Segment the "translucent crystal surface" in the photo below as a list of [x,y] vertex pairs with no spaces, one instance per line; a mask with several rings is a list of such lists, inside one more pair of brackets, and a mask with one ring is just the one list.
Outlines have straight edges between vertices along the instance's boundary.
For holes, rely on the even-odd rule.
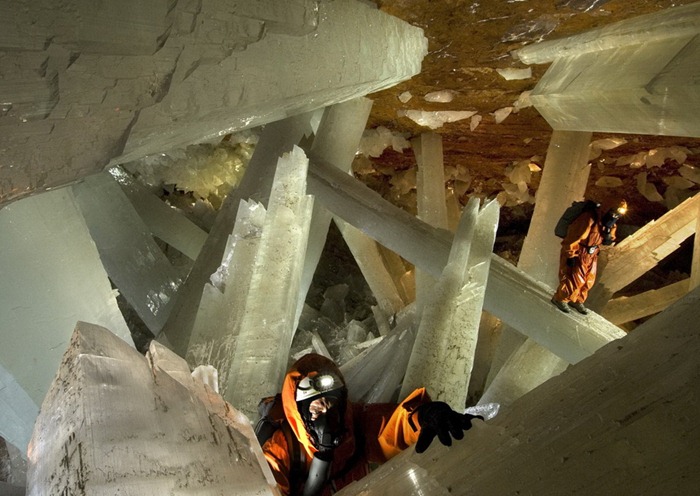
[[554,236],[554,227],[564,210],[573,202],[583,198],[590,170],[588,163],[588,149],[592,133],[582,132],[553,131],[537,193],[535,206],[530,224],[518,262],[518,267],[533,277],[548,285],[554,290],[558,284],[558,269],[561,245],[561,239]]
[[154,236],[159,238],[187,256],[192,260],[196,259],[205,241],[207,233],[196,225],[181,213],[166,204],[154,194],[148,190],[139,182],[120,168],[114,167],[108,171],[120,185],[133,207]]
[[[360,2],[317,2],[319,24],[313,32],[305,36],[285,36],[283,44],[268,35],[259,42],[250,44],[242,51],[233,51],[214,67],[202,64],[186,77],[184,68],[162,101],[162,106],[144,109],[131,132],[125,151],[126,156],[171,148],[197,135],[205,139],[238,129],[257,126],[303,110],[322,107],[354,98],[391,86],[418,73],[423,56],[427,53],[427,42],[421,30]],[[174,116],[182,124],[164,134],[161,129],[165,122],[171,123]],[[207,123],[197,122],[194,116],[208,115]],[[214,95],[205,89],[210,87],[222,88]],[[240,72],[241,67],[256,68],[248,72]],[[302,70],[310,62],[315,70]],[[242,77],[229,77],[235,73]]]
[[595,308],[601,308],[613,294],[641,276],[678,248],[683,241],[695,233],[700,202],[700,195],[695,195],[654,221],[650,222],[640,229],[603,253],[600,258],[600,275],[590,295]]
[[247,295],[234,354],[224,397],[252,419],[257,418],[257,404],[262,397],[276,394],[281,386],[286,369],[293,335],[296,328],[295,319],[301,275],[313,205],[313,197],[305,194],[308,159],[300,148],[294,147],[293,151],[283,155],[278,162],[265,221]]
[[245,311],[246,298],[249,291],[266,215],[264,207],[259,203],[242,201],[233,231],[229,239],[222,263],[217,272],[212,275],[211,280],[205,285],[186,355],[187,360],[193,368],[202,365],[211,365],[217,369],[220,380],[219,385],[222,395],[226,394],[229,381],[229,374],[240,329],[241,320]]
[[271,124],[265,127],[239,186],[228,195],[221,207],[200,254],[191,270],[185,283],[178,293],[175,307],[162,331],[163,337],[172,345],[174,350],[184,357],[190,339],[204,287],[220,266],[229,237],[233,229],[241,200],[251,199],[266,204],[268,199],[278,157],[298,143],[304,135],[313,133],[310,123],[312,115],[308,113],[291,117]]
[[[10,400],[10,404],[3,403],[3,418],[11,419],[20,416],[21,420],[14,433],[8,432],[6,437],[23,450],[26,445],[26,432],[31,429],[37,409],[47,392],[77,320],[84,319],[110,326],[125,340],[131,343],[131,335],[118,306],[108,278],[70,188],[64,188],[11,203],[0,210],[0,251],[3,255],[0,266],[0,333],[3,342],[0,348],[0,365],[11,378],[2,379],[8,385],[3,391],[3,398]],[[5,381],[13,382],[24,391],[11,400],[4,395],[10,395],[14,387]]]
[[279,494],[248,420],[214,393],[193,380],[184,361],[155,342],[145,358],[105,328],[79,322],[51,389],[44,401],[29,448],[28,495],[53,494],[136,495],[147,494],[183,494],[195,491],[210,494],[234,493],[244,495]]
[[9,372],[0,364],[0,415],[2,419],[0,426],[0,435],[6,442],[18,447],[22,457],[26,457],[26,448],[31,437],[34,421],[39,411],[37,404],[32,400]]
[[[611,340],[624,335],[620,329],[598,316],[591,315],[584,321],[571,314],[560,312],[550,303],[551,290],[498,256],[492,254],[483,308],[525,334],[536,339],[539,343],[571,363],[577,362]],[[391,204],[359,181],[329,165],[312,161],[309,170],[309,191],[331,211],[420,268],[439,276],[447,262],[452,239],[450,232],[433,228],[405,211]]]
[[467,391],[474,360],[485,289],[498,220],[499,209],[497,201],[491,202],[479,212],[479,200],[473,197],[464,209],[463,216],[455,236],[448,263],[425,306],[402,388],[400,397],[404,398],[415,388],[425,386],[434,400],[445,401],[458,411],[466,405]]
[[556,40],[524,48],[516,52],[522,61],[532,63],[553,62],[530,95],[532,103],[554,129],[680,136],[699,136],[700,127],[695,116],[700,106],[697,87],[700,23],[700,7],[695,3],[620,22],[562,40]]
[[693,494],[699,478],[694,474],[697,430],[687,419],[700,411],[694,392],[700,383],[700,373],[694,359],[700,349],[700,341],[691,330],[700,315],[700,290],[696,290],[622,339],[603,347],[592,356],[528,393],[523,399],[487,422],[475,421],[463,440],[454,441],[450,448],[434,441],[425,453],[419,454],[409,448],[361,480],[341,490],[338,496],[395,496],[436,494],[493,496],[527,491],[533,494],[552,493],[552,487],[563,494],[649,494],[654,493]]
[[60,186],[101,169],[110,162],[114,165],[193,144],[218,139],[227,134],[359,97],[394,85],[418,73],[428,45],[422,30],[361,1],[330,2],[315,0],[276,1],[215,0],[198,4],[157,0],[146,4],[134,0],[100,5],[84,0],[71,2],[69,7],[46,0],[38,0],[29,4],[0,6],[3,23],[0,44],[10,54],[0,71],[0,89],[11,109],[0,117],[4,131],[0,142],[9,163],[20,163],[25,173],[10,171],[0,190],[0,201],[19,196],[32,189]]
[[380,309],[388,316],[392,316],[405,306],[399,290],[389,272],[379,251],[377,243],[359,230],[336,217],[335,221],[366,280],[375,298]]
[[173,266],[156,243],[147,227],[113,177],[106,172],[86,177],[81,183],[72,186],[75,196],[92,238],[97,246],[103,264],[112,281],[135,310],[151,332],[157,336],[168,317],[174,301],[173,297],[184,279],[182,271]]
[[[412,145],[417,162],[416,173],[417,210],[417,217],[436,228],[448,229],[448,221],[445,188],[445,173],[443,160],[442,139],[440,135],[435,133],[422,133],[419,137],[412,139]],[[422,308],[431,292],[436,280],[430,275],[416,269],[416,297],[419,307]]]
[[[326,109],[320,122],[309,154],[313,157],[317,157],[330,162],[345,172],[349,171],[367,122],[372,103],[368,98],[359,98],[350,101],[334,105]],[[297,319],[301,312],[319,260],[325,244],[329,226],[331,221],[331,215],[326,208],[319,204],[315,204],[311,223],[300,287],[297,311]]]

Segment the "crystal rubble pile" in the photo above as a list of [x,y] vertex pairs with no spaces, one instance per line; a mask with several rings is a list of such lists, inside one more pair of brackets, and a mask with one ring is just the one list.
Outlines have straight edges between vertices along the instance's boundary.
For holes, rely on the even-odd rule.
[[207,143],[188,146],[184,149],[173,149],[168,152],[152,155],[122,164],[124,169],[153,191],[163,196],[163,200],[188,214],[199,222],[204,229],[209,230],[216,212],[220,207],[222,199],[239,184],[259,137],[257,133],[252,131],[242,131],[225,138],[215,145]]
[[247,418],[202,383],[192,377],[185,361],[153,340],[145,357],[106,329],[79,321],[49,393],[44,400],[28,450],[29,458],[27,495],[58,494],[112,495],[118,493],[133,495],[203,492],[207,494],[278,495],[277,487]]

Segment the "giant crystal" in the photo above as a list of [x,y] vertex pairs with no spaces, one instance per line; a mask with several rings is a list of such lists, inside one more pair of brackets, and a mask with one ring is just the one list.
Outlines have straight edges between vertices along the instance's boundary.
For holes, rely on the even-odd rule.
[[[574,363],[589,355],[604,344],[625,334],[600,316],[590,315],[584,320],[575,315],[561,313],[550,302],[551,290],[498,256],[492,254],[484,302],[484,309],[538,342],[569,362]],[[447,262],[453,235],[445,230],[433,228],[405,211],[391,204],[357,180],[320,161],[311,161],[309,172],[309,191],[334,214],[351,224],[417,266],[439,277]]]
[[[345,172],[349,171],[370,112],[372,101],[366,98],[359,98],[331,106],[325,109],[312,143],[309,155],[313,157],[317,157],[331,162]],[[323,249],[331,220],[331,214],[321,204],[315,203],[309,234],[303,272],[300,287],[296,322],[300,315]]]
[[3,255],[0,265],[0,334],[2,338],[0,349],[0,362],[4,371],[1,408],[3,421],[0,425],[0,434],[24,451],[37,411],[50,385],[77,320],[86,319],[112,328],[121,337],[131,343],[131,335],[117,304],[116,297],[70,188],[65,188],[15,202],[0,209],[0,251]]
[[0,202],[63,184],[100,170],[108,163],[117,164],[191,144],[218,139],[230,132],[274,122],[283,118],[359,97],[394,85],[419,73],[428,43],[421,30],[359,0],[331,2],[317,0],[281,1],[215,0],[198,4],[160,0],[145,3],[134,0],[97,6],[89,0],[74,0],[69,9],[47,0],[0,6],[4,27],[0,36],[0,93],[4,94],[0,139],[7,163],[22,164],[14,169],[3,169]]
[[153,341],[146,359],[105,328],[85,323],[78,323],[52,387],[43,404],[29,449],[28,495],[79,494],[104,495],[183,494],[240,495],[279,494],[248,419],[223,401],[221,397],[188,376],[189,369],[184,361]]
[[452,495],[552,494],[693,494],[700,483],[696,454],[700,433],[692,419],[700,413],[695,392],[700,385],[700,369],[695,358],[700,351],[700,341],[693,330],[700,315],[700,288],[618,341],[609,344],[515,402],[509,410],[484,423],[476,420],[464,439],[446,447],[435,441],[425,453],[419,454],[409,448],[361,480],[341,490],[337,496],[391,496]]
[[153,334],[157,336],[168,317],[174,301],[173,297],[181,284],[185,274],[177,268],[173,266],[156,243],[147,227],[130,202],[119,185],[109,173],[104,172],[87,177],[72,187],[75,197],[97,247],[104,266],[115,285]]
[[305,195],[308,160],[301,148],[295,147],[293,151],[280,158],[272,189],[267,213],[244,307],[225,397],[235,406],[252,418],[257,417],[257,404],[261,397],[275,394],[281,386],[286,371],[290,347],[295,328],[298,294],[313,205],[313,197]]
[[238,211],[238,215],[221,264],[204,288],[186,355],[187,360],[193,368],[202,365],[212,365],[218,370],[221,395],[226,395],[229,382],[228,379],[237,340],[254,269],[266,216],[265,208],[259,203],[242,201]]
[[237,216],[240,201],[249,199],[267,204],[278,157],[287,152],[305,136],[312,133],[311,120],[312,112],[291,117],[265,126],[254,153],[247,166],[246,171],[239,185],[226,196],[202,249],[184,284],[178,292],[175,306],[168,319],[159,338],[168,342],[172,349],[182,355],[186,354],[204,288],[211,276],[219,267]]
[[494,201],[485,206],[479,213],[479,200],[473,197],[464,209],[463,216],[454,239],[448,262],[423,311],[420,324],[404,381],[400,397],[404,398],[415,388],[425,386],[434,399],[446,402],[459,411],[465,407],[469,382],[473,365],[486,283],[488,275],[499,212],[498,203]]
[[529,46],[515,52],[522,62],[529,63],[553,62],[530,95],[531,102],[554,129],[577,131],[605,131],[610,132],[694,137],[700,135],[700,126],[696,117],[700,104],[698,86],[700,47],[700,5],[694,3],[623,21],[562,40],[555,40]]
[[[448,229],[448,220],[445,190],[445,175],[443,159],[442,139],[440,135],[435,133],[422,133],[419,137],[412,139],[412,145],[417,162],[416,175],[417,207],[417,217],[436,228]],[[432,276],[416,269],[416,299],[421,309],[424,305],[436,281]]]

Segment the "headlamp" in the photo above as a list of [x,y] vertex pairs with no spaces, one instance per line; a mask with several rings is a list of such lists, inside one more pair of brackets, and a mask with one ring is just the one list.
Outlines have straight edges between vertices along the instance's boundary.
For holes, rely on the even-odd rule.
[[316,396],[322,395],[331,391],[342,389],[344,385],[343,381],[338,377],[333,374],[325,373],[304,377],[297,386],[296,395],[296,401],[301,401]]
[[624,216],[627,210],[627,205],[626,201],[623,200],[618,207],[616,211],[617,212],[619,216]]

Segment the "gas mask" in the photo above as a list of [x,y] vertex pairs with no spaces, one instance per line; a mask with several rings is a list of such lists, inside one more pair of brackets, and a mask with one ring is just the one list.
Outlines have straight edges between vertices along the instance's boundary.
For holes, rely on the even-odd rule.
[[347,391],[341,379],[330,374],[320,374],[302,379],[297,387],[297,407],[314,446],[321,453],[332,453],[332,450],[340,444],[344,433],[344,416],[346,405]]

